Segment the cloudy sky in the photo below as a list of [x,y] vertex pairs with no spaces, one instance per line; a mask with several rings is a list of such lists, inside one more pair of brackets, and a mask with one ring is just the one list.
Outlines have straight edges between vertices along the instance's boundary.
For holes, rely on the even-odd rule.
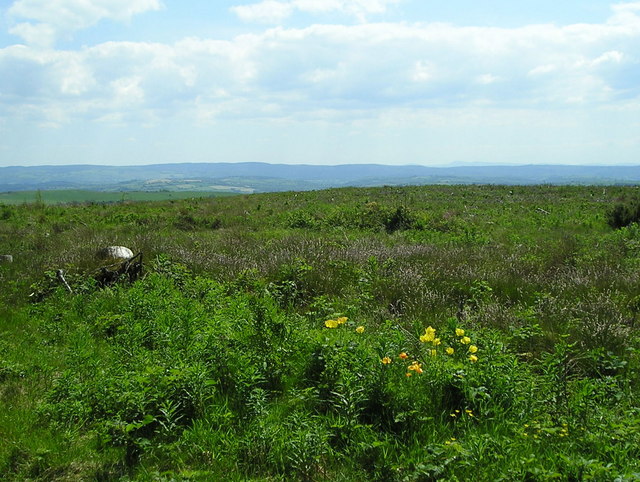
[[183,0],[0,0],[0,166],[81,163],[123,165],[174,162],[262,162],[324,164],[365,163],[443,165],[452,163],[509,164],[535,163],[640,164],[640,1],[560,0]]

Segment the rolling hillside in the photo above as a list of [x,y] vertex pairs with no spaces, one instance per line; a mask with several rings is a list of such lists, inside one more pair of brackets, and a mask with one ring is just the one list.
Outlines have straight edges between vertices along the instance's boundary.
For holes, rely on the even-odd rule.
[[558,165],[482,166],[430,167],[413,165],[397,166],[370,164],[358,164],[329,166],[252,163],[184,163],[134,166],[67,165],[61,166],[0,167],[0,192],[29,190],[72,189],[82,189],[112,191],[157,191],[161,190],[180,191],[217,191],[247,193],[321,189],[333,187],[360,186],[440,184],[505,184],[512,185],[545,184],[612,185],[635,184],[640,182],[640,166],[580,166]]

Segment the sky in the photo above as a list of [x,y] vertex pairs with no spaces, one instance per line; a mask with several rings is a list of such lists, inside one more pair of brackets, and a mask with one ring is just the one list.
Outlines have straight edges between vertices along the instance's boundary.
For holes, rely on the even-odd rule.
[[460,164],[557,164],[640,165],[640,1],[561,0],[173,0],[0,0],[0,166],[75,164],[127,165],[184,162],[258,162],[329,165],[358,163],[441,165]]

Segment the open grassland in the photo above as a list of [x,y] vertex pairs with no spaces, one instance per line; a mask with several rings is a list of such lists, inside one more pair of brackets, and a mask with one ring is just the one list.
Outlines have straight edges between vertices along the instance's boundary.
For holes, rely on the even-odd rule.
[[231,192],[180,191],[125,191],[117,192],[74,190],[48,190],[44,191],[16,191],[0,193],[0,204],[11,205],[30,203],[59,204],[80,203],[110,203],[130,201],[160,201],[215,197],[232,195]]
[[[15,262],[0,264],[0,478],[11,480],[341,480],[421,481],[440,480],[640,480],[640,411],[638,314],[640,310],[640,228],[635,224],[614,231],[605,218],[616,202],[638,198],[634,187],[574,187],[428,186],[424,187],[348,189],[158,202],[62,205],[0,205],[0,254],[12,254]],[[96,250],[115,243],[143,252],[146,271],[144,278],[100,288],[94,280]],[[56,279],[55,269],[63,269],[74,293],[69,293]]]

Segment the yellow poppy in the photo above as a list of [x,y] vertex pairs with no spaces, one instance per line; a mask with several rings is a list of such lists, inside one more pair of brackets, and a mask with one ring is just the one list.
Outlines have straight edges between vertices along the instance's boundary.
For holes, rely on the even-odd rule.
[[338,322],[336,320],[332,319],[325,321],[325,326],[328,328],[335,328],[338,326]]
[[425,334],[421,336],[420,337],[420,341],[424,343],[434,341],[435,337],[436,330],[432,327],[430,325],[429,327],[425,329]]

